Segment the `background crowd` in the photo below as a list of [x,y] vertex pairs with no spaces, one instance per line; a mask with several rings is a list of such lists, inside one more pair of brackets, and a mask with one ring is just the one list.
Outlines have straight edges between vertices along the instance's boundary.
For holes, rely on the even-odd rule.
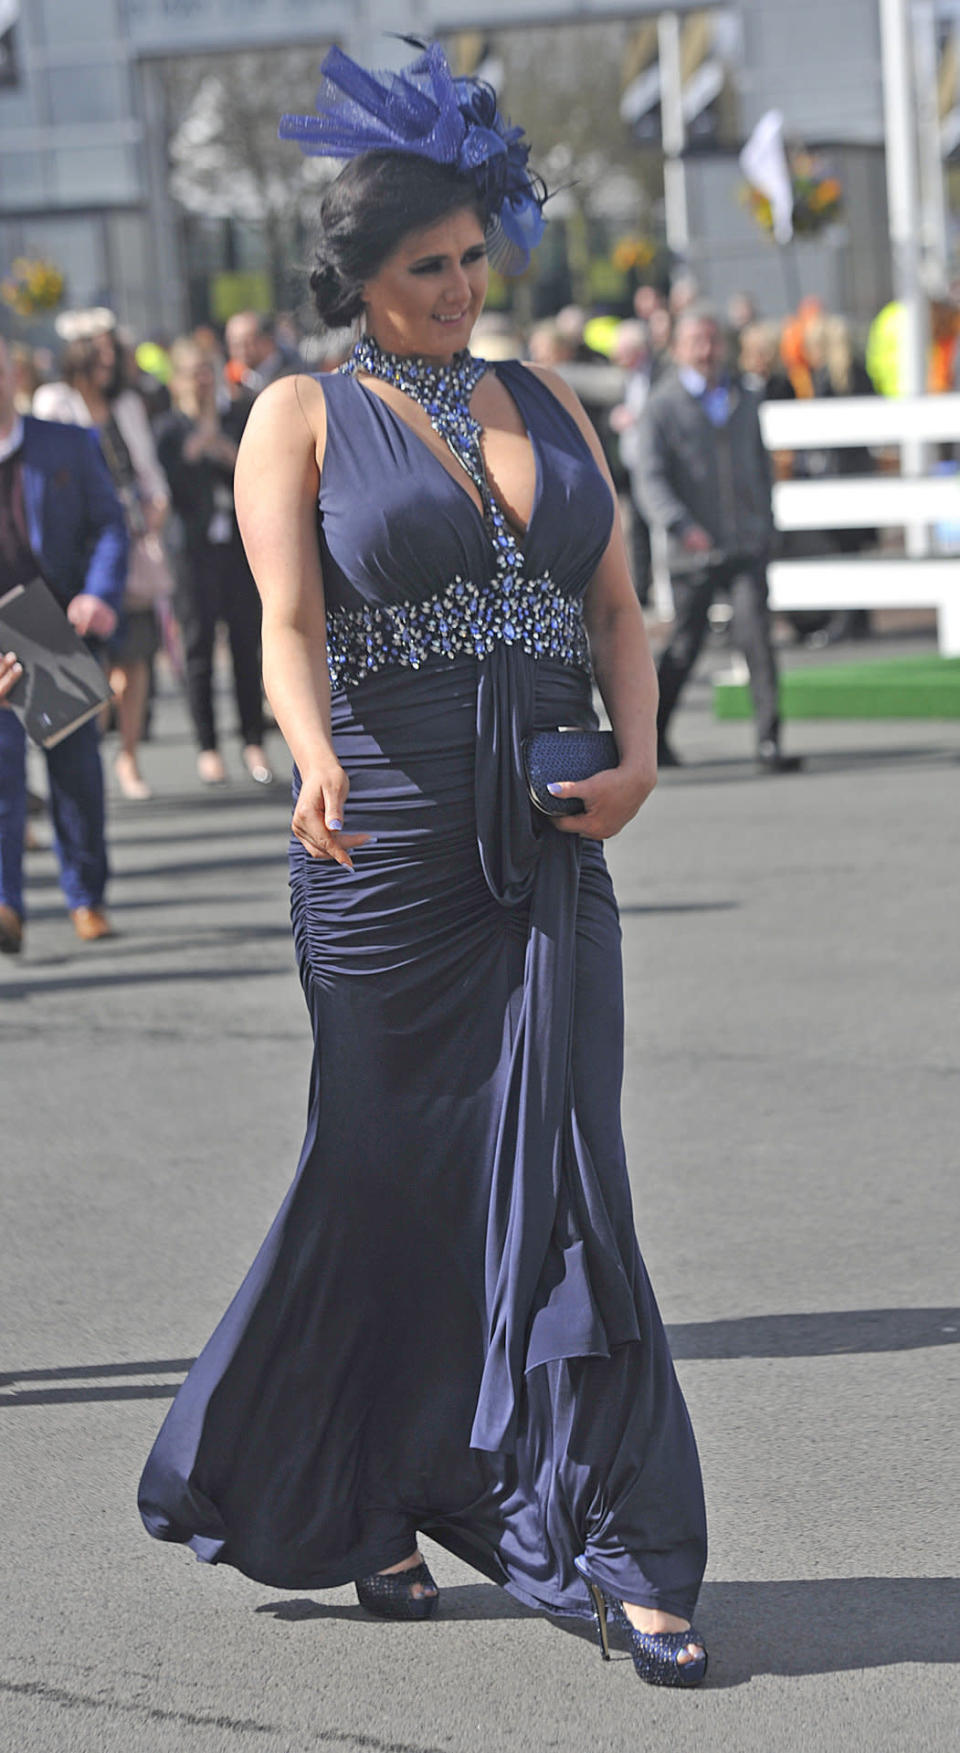
[[[662,763],[675,761],[665,726],[710,625],[729,628],[749,661],[760,743],[775,771],[793,769],[777,746],[776,675],[766,603],[765,565],[772,553],[857,552],[879,539],[873,530],[775,532],[770,507],[769,480],[798,474],[863,475],[886,465],[883,454],[855,448],[762,456],[755,410],[762,400],[898,393],[903,349],[903,312],[889,304],[864,334],[811,298],[785,319],[767,320],[743,291],[720,313],[703,307],[693,277],[683,274],[668,291],[640,284],[627,317],[568,306],[523,331],[504,313],[484,315],[474,337],[474,351],[492,359],[523,357],[568,375],[601,436],[629,520],[637,594],[654,616],[663,607],[652,591],[656,549],[651,526],[674,527],[673,558],[668,558],[674,623],[660,654]],[[133,803],[152,796],[140,750],[148,732],[156,661],[162,653],[185,693],[195,736],[197,780],[212,787],[227,784],[222,701],[214,682],[218,651],[229,652],[241,768],[253,784],[271,783],[260,675],[260,606],[238,531],[231,487],[238,448],[250,407],[263,388],[288,372],[335,370],[352,349],[353,332],[303,332],[293,315],[238,311],[219,329],[206,325],[177,338],[125,334],[109,309],[64,312],[57,322],[61,352],[13,343],[9,349],[17,413],[95,430],[126,522],[129,552],[120,625],[101,647],[112,685],[113,769],[118,790]],[[678,481],[671,422],[686,418],[688,403],[670,393],[680,381],[702,405],[686,439],[717,479],[727,445],[744,480],[734,492],[731,539],[718,540],[723,504],[696,515],[696,487]],[[930,390],[954,390],[960,376],[957,309],[946,301],[934,308],[929,365]],[[790,617],[797,639],[823,644],[868,633],[868,614],[840,610]],[[742,514],[751,498],[761,505],[760,524],[743,538]]]

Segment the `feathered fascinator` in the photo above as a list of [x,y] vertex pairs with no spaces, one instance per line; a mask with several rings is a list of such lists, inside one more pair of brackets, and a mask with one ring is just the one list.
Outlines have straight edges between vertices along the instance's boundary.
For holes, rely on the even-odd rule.
[[306,155],[347,159],[368,151],[389,151],[421,156],[473,178],[489,225],[488,247],[491,263],[509,276],[524,272],[543,233],[545,187],[527,168],[529,150],[521,128],[508,125],[500,115],[493,87],[476,78],[454,78],[441,46],[430,43],[400,72],[365,70],[335,46],[324,59],[315,115],[283,115],[278,130],[281,139],[295,140]]

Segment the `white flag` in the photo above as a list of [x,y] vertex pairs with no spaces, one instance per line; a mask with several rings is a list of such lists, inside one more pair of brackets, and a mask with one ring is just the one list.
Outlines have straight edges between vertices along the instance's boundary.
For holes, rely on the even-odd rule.
[[783,138],[783,117],[779,111],[770,110],[761,118],[740,154],[739,162],[747,181],[767,197],[771,205],[774,237],[779,244],[789,243],[793,235],[793,203],[792,180]]

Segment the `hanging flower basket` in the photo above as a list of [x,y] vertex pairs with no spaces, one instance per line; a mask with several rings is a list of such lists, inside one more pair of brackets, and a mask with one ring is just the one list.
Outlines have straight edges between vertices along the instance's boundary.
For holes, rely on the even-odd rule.
[[[802,237],[815,237],[841,216],[843,205],[843,188],[841,182],[822,156],[799,147],[788,150],[793,199],[793,227],[795,235]],[[773,237],[773,215],[770,201],[761,191],[746,182],[741,189],[741,201],[750,211],[758,224],[769,236]]]
[[622,237],[613,248],[611,259],[614,267],[621,274],[633,273],[638,274],[645,272],[657,257],[659,246],[656,240],[644,235]]
[[0,295],[5,303],[19,315],[28,318],[59,308],[64,292],[64,276],[54,263],[47,260],[21,257],[14,260],[9,276],[0,283]]

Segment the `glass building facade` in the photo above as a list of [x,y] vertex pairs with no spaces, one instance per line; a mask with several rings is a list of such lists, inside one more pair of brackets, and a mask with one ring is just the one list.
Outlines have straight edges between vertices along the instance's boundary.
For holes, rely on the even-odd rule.
[[[177,329],[200,312],[206,284],[217,270],[257,268],[255,243],[223,253],[215,223],[199,217],[185,223],[170,201],[163,61],[178,57],[337,39],[360,58],[406,51],[382,34],[387,31],[448,32],[476,22],[476,7],[462,0],[229,0],[22,0],[14,29],[16,78],[0,87],[0,275],[17,255],[50,258],[65,275],[67,304],[109,303],[138,334]],[[781,106],[798,136],[832,143],[849,192],[844,239],[804,248],[811,290],[857,313],[886,293],[889,273],[882,163],[882,124],[876,0],[808,0],[799,13],[794,0],[723,0],[741,19],[744,50],[741,86],[743,132],[771,105]],[[720,298],[732,284],[752,284],[768,310],[782,305],[773,255],[737,205],[737,155],[730,153],[688,162],[689,200],[694,237],[692,264],[705,287]],[[563,18],[639,18],[658,9],[644,0],[487,0],[482,10],[489,34]]]
[[26,0],[15,26],[17,83],[0,88],[0,259],[5,265],[19,255],[52,259],[65,275],[67,301],[74,306],[108,301],[140,329],[162,320],[161,302],[168,277],[158,261],[156,226],[151,223],[151,182],[141,75],[121,28],[118,0]]

